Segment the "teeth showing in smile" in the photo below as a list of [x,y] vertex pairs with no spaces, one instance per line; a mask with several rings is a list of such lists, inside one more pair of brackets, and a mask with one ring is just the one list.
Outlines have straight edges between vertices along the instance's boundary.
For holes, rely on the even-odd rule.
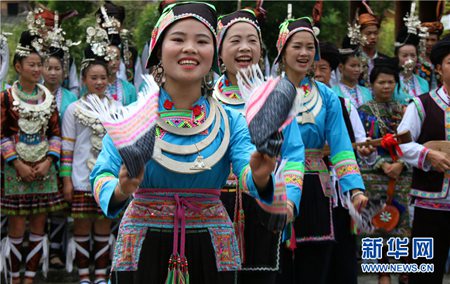
[[243,56],[236,58],[236,61],[241,62],[246,62],[251,61],[252,58],[248,56]]
[[183,65],[194,65],[194,66],[198,65],[198,62],[191,60],[182,60],[178,62],[180,63],[178,64]]

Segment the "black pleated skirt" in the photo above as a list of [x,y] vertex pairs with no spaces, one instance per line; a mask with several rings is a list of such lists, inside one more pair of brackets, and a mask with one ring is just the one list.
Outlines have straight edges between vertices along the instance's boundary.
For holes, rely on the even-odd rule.
[[299,213],[295,221],[294,225],[297,242],[331,241],[335,240],[332,215],[332,201],[330,197],[325,196],[320,183],[319,176],[316,174],[304,174],[304,181]]

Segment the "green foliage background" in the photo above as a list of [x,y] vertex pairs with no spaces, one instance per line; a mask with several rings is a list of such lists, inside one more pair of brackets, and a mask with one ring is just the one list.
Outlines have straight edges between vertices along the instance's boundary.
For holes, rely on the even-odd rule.
[[[95,24],[95,12],[101,5],[102,1],[51,1],[30,1],[31,6],[39,2],[54,10],[62,12],[73,9],[77,10],[79,15],[63,22],[63,27],[69,39],[82,42],[77,46],[72,48],[71,53],[78,66],[82,58],[83,50],[85,46],[85,31],[88,26]],[[135,45],[141,53],[145,43],[150,39],[153,27],[159,16],[158,7],[160,2],[144,1],[112,1],[126,8],[126,16],[124,26],[133,33]],[[275,45],[278,35],[278,26],[286,19],[287,3],[293,3],[293,17],[310,16],[315,1],[269,1],[265,0],[263,7],[268,11],[266,21],[262,25],[263,39],[270,58],[274,59],[277,53]],[[324,1],[319,39],[334,42],[339,48],[343,37],[345,36],[349,19],[349,1],[343,0],[336,1]],[[384,19],[380,33],[380,51],[389,55],[393,55],[394,29],[393,11],[390,17]],[[17,23],[12,24],[2,23],[2,31],[12,32],[14,34],[9,39],[10,52],[13,53],[21,32],[26,29],[25,18]],[[237,1],[206,1],[215,5],[219,14],[231,13],[237,9]],[[394,1],[371,1],[371,6],[377,15],[382,15],[394,6]],[[242,1],[241,7],[255,7],[255,1]],[[8,79],[12,81],[15,77],[14,69],[10,68]]]

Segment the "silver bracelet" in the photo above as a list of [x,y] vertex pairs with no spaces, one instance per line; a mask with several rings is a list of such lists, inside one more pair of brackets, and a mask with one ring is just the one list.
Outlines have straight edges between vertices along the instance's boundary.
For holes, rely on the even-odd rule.
[[364,195],[364,192],[360,191],[357,192],[351,195],[351,200],[353,201],[356,196],[360,195]]

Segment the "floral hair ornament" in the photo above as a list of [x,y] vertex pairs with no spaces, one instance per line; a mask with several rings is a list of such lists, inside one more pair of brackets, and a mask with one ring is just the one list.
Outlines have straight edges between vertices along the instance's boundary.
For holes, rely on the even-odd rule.
[[217,35],[218,49],[220,52],[223,40],[229,28],[233,25],[240,22],[244,22],[249,24],[253,26],[257,31],[260,42],[262,41],[261,30],[256,15],[254,11],[250,9],[242,9],[226,15],[221,16],[218,18],[217,29]]
[[28,12],[26,19],[28,29],[32,35],[39,35],[46,32],[48,29],[46,25],[45,26],[45,21],[40,14],[44,11],[42,8],[37,8],[33,10]]
[[217,21],[216,10],[214,6],[210,4],[202,2],[176,2],[165,7],[162,14],[153,29],[150,43],[149,54],[147,64],[147,68],[157,65],[159,61],[158,56],[158,51],[161,45],[162,40],[162,36],[167,29],[169,27],[174,23],[180,20],[191,18],[198,20],[208,28],[212,34],[215,48],[212,70],[218,74],[222,73],[220,71],[217,50],[217,38],[216,31]]
[[304,17],[296,19],[288,19],[283,22],[279,27],[279,34],[278,39],[276,44],[278,52],[278,54],[275,60],[275,64],[281,60],[281,56],[283,52],[285,45],[291,36],[292,36],[296,33],[301,31],[305,31],[309,32],[313,36],[316,50],[314,60],[319,62],[320,58],[319,42],[316,34],[317,30],[314,29],[312,25],[312,19],[308,17]]
[[91,49],[95,56],[99,57],[103,57],[103,58],[108,61],[115,55],[111,54],[108,54],[108,47],[110,43],[108,37],[107,31],[103,29],[97,26],[98,27],[92,27],[92,26],[87,28],[86,33],[86,41],[90,46]]
[[35,34],[31,34],[33,33],[32,32],[28,30],[22,32],[19,42],[14,53],[22,57],[26,57],[28,56],[33,52],[39,53],[39,57],[44,55],[44,44],[43,46],[44,41],[41,37]]

